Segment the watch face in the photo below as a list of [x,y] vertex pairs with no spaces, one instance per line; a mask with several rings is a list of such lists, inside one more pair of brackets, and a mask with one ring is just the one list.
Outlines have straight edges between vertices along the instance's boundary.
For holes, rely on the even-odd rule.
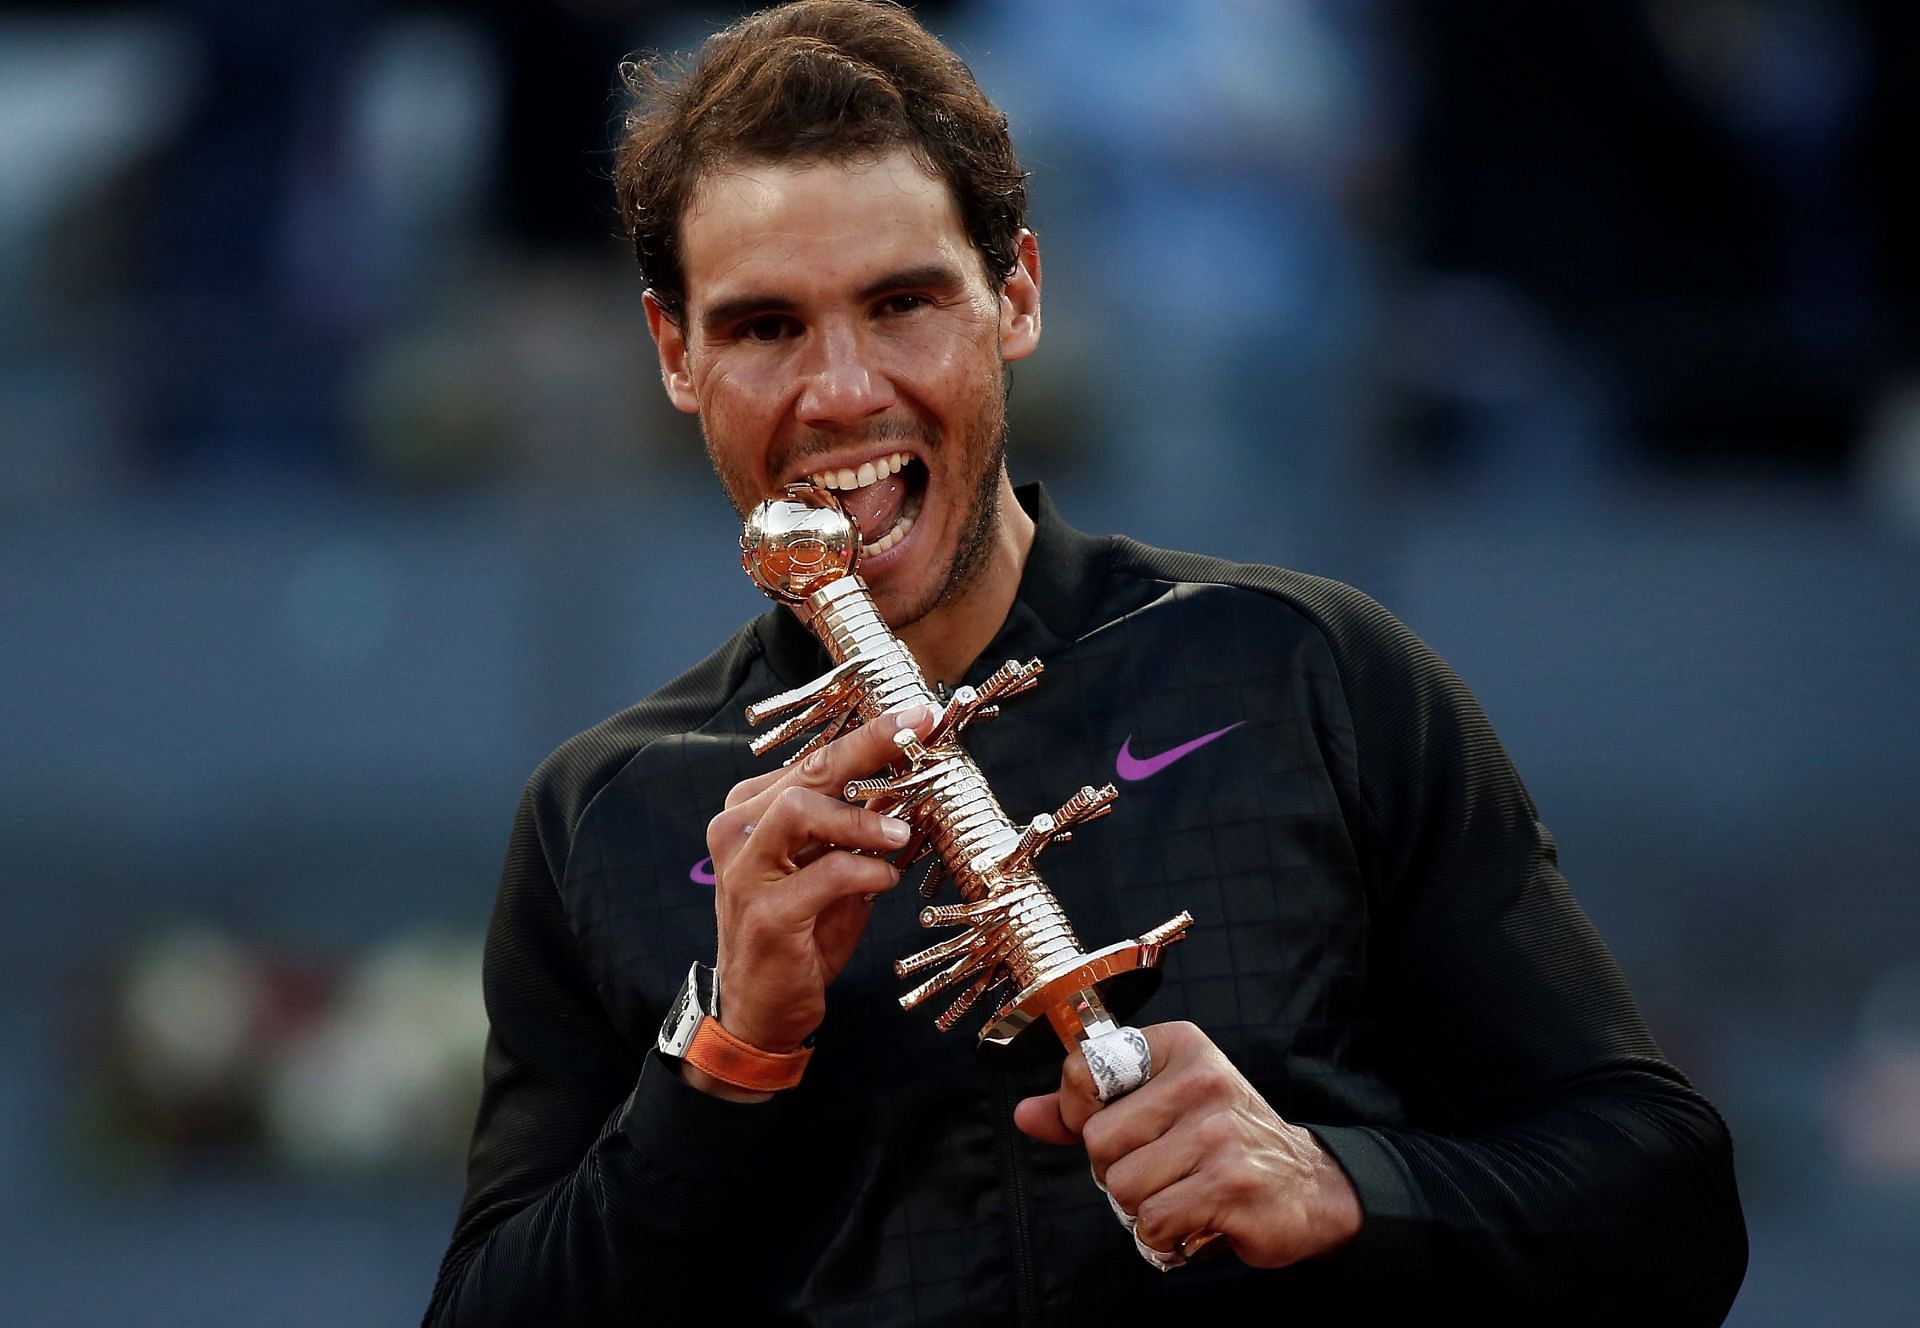
[[661,1027],[658,1042],[659,1049],[664,1055],[683,1056],[699,1023],[701,1013],[697,1005],[694,981],[691,975],[677,993]]

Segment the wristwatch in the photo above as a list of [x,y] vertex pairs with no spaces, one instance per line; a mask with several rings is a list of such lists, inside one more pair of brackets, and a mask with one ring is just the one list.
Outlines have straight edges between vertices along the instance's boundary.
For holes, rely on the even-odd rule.
[[797,1086],[812,1053],[809,1045],[787,1053],[770,1052],[748,1044],[727,1031],[719,1022],[719,990],[714,969],[696,960],[670,1006],[657,1038],[657,1047],[661,1055],[696,1067],[714,1079],[748,1091],[775,1092]]

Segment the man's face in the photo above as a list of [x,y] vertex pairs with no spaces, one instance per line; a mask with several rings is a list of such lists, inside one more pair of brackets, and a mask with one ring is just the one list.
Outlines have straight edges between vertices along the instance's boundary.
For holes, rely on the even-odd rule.
[[902,150],[866,162],[739,163],[719,168],[695,189],[681,224],[686,314],[676,326],[649,297],[648,310],[669,395],[679,409],[698,414],[709,454],[734,506],[743,513],[790,482],[810,479],[836,489],[862,529],[861,573],[896,631],[965,596],[997,532],[1004,423],[1004,363],[1029,354],[1038,338],[1038,257],[1026,236],[1020,268],[1004,287],[990,285],[946,186]]

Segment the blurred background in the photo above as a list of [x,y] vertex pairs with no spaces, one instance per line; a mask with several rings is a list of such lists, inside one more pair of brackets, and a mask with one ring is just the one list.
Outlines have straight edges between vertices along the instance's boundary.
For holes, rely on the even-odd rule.
[[[525,776],[550,748],[680,671],[763,605],[733,561],[734,525],[687,421],[665,407],[605,177],[621,55],[691,45],[738,9],[596,0],[447,4],[202,0],[0,10],[0,1194],[0,1287],[8,1323],[331,1324],[416,1321],[453,1219],[483,1037],[477,953],[513,808]],[[1325,573],[1366,587],[1446,655],[1482,698],[1558,837],[1568,875],[1626,969],[1657,1035],[1731,1120],[1754,1248],[1736,1325],[1907,1324],[1920,1283],[1920,689],[1920,220],[1909,178],[1920,155],[1920,9],[1897,0],[1223,1],[979,0],[920,6],[1013,117],[1047,262],[1047,344],[1014,378],[1013,462],[1084,528]]]

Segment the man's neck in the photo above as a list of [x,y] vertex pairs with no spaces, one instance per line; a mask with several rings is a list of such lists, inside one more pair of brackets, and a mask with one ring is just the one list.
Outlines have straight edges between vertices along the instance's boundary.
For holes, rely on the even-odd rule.
[[1034,536],[1035,524],[1017,499],[1003,469],[1000,480],[999,509],[985,561],[965,596],[901,631],[900,635],[929,680],[956,686],[1001,628],[1014,602]]

